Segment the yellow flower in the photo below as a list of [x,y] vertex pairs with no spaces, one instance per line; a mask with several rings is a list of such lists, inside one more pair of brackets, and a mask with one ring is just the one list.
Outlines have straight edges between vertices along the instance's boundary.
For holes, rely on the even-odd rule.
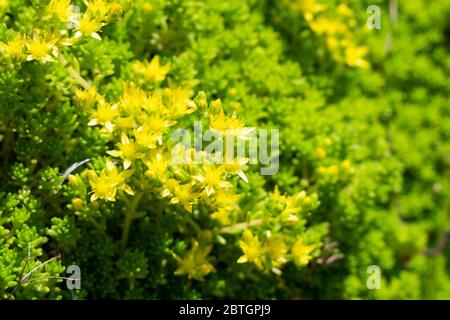
[[326,157],[326,151],[322,148],[316,148],[314,152],[316,157],[319,159],[322,159]]
[[267,248],[264,248],[261,244],[257,235],[253,235],[249,230],[245,230],[243,234],[243,240],[238,241],[241,248],[244,254],[239,258],[237,262],[240,263],[253,262],[256,266],[261,267],[265,253],[267,252]]
[[120,157],[123,161],[124,168],[127,169],[131,166],[132,161],[140,159],[145,155],[139,151],[140,147],[137,143],[131,141],[125,133],[122,133],[121,139],[121,143],[118,144],[118,150],[114,150],[106,152],[114,157]]
[[103,103],[98,106],[97,110],[96,110],[92,112],[93,118],[88,124],[88,126],[94,126],[100,124],[100,125],[104,125],[106,129],[110,132],[112,132],[114,127],[113,122],[114,118],[118,116],[119,115],[119,111],[116,105],[110,105],[106,103]]
[[288,219],[289,223],[296,222],[296,219],[291,216],[298,213],[303,209],[297,203],[295,197],[289,197],[286,202],[285,206],[282,210],[281,215],[282,217]]
[[220,190],[215,193],[214,199],[214,203],[213,207],[217,210],[211,214],[211,218],[216,220],[225,225],[227,225],[231,223],[230,217],[232,213],[237,213],[240,209],[238,203],[239,195],[226,192]]
[[151,149],[153,149],[157,147],[157,142],[159,141],[159,137],[152,129],[147,126],[143,127],[140,127],[134,130],[134,135],[137,143],[142,146]]
[[123,9],[121,5],[118,3],[112,3],[110,7],[110,14],[113,16],[118,16],[122,14],[123,13]]
[[315,13],[317,13],[323,10],[324,10],[325,6],[316,2],[316,0],[298,0],[291,4],[291,8],[295,10],[302,11],[304,15],[305,19],[309,21],[313,19]]
[[204,164],[202,173],[195,176],[194,179],[199,181],[202,185],[205,190],[207,196],[209,196],[215,192],[215,191],[220,189],[232,187],[232,184],[224,180],[223,176],[224,176],[225,171],[223,166],[216,167],[212,165]]
[[215,207],[218,208],[223,208],[229,211],[237,211],[239,208],[238,203],[237,203],[240,197],[239,195],[226,192],[222,191],[219,191],[215,193],[214,201],[215,199]]
[[345,52],[345,56],[346,62],[348,65],[353,67],[368,68],[369,66],[368,61],[364,60],[364,56],[366,55],[368,50],[367,47],[358,47],[350,45],[346,47]]
[[282,265],[288,261],[285,257],[285,256],[287,252],[288,251],[287,246],[284,241],[281,237],[273,237],[269,239],[268,246],[268,253],[270,254],[272,262],[272,266],[276,268],[278,268]]
[[46,10],[49,15],[55,14],[62,22],[66,22],[70,20],[71,16],[73,13],[71,9],[71,1],[69,0],[51,0],[49,4],[47,6]]
[[280,193],[278,185],[275,185],[273,195],[273,197],[275,201],[284,203],[285,196]]
[[173,254],[174,259],[178,262],[178,268],[175,272],[176,275],[188,275],[189,278],[200,280],[205,276],[214,270],[213,265],[208,261],[207,257],[212,249],[212,245],[204,246],[200,246],[198,242],[195,239],[190,250],[184,258],[180,258],[175,254]]
[[304,190],[292,196],[281,195],[276,185],[272,198],[276,209],[278,213],[277,217],[283,222],[290,224],[295,224],[300,221],[299,214],[303,211],[303,206],[307,206],[311,204],[311,200],[308,196]]
[[226,225],[230,224],[231,222],[230,218],[232,213],[237,213],[240,209],[238,203],[239,195],[223,191],[224,190],[218,190],[214,195],[214,204],[211,206],[214,207],[216,211],[211,214],[211,218],[220,222],[221,224]]
[[133,66],[136,73],[143,74],[149,81],[154,82],[159,82],[164,80],[166,76],[170,69],[170,65],[161,65],[160,63],[159,56],[155,56],[150,63],[146,61],[142,62],[135,62]]
[[115,119],[115,129],[120,130],[135,129],[137,126],[137,124],[134,117],[130,116],[126,117],[119,117]]
[[84,203],[82,199],[78,198],[74,198],[72,201],[72,205],[75,210],[81,211],[84,207]]
[[83,16],[80,20],[76,29],[75,38],[78,38],[84,36],[89,36],[95,39],[100,40],[102,40],[100,36],[97,32],[99,31],[101,27],[101,23],[95,18],[91,18],[91,16],[87,13],[83,15]]
[[337,38],[333,36],[328,36],[326,40],[327,46],[332,50],[337,50],[339,45],[339,42]]
[[234,139],[234,137],[238,138],[246,141],[255,130],[252,128],[245,127],[243,122],[237,118],[235,111],[231,117],[226,116],[221,108],[217,114],[211,114],[209,118],[210,126],[211,129],[219,133],[223,136],[228,137]]
[[143,107],[147,112],[152,113],[166,113],[165,106],[163,105],[162,96],[157,92],[152,92],[148,97],[143,106]]
[[343,16],[344,16],[348,17],[353,15],[353,11],[345,4],[339,4],[337,8],[337,13]]
[[75,91],[75,101],[78,106],[84,110],[88,110],[92,108],[97,102],[103,103],[103,97],[98,93],[96,88],[93,86],[88,89],[84,89],[76,88]]
[[149,116],[144,119],[145,125],[148,129],[150,131],[156,136],[160,144],[161,142],[162,144],[162,137],[166,132],[169,127],[175,125],[176,121],[164,119],[162,115],[160,114],[156,114]]
[[115,201],[115,197],[117,190],[117,186],[111,183],[108,178],[106,171],[103,170],[99,176],[93,171],[88,171],[89,182],[91,186],[93,191],[93,195],[91,197],[91,201],[95,201],[98,199],[103,199],[109,201]]
[[26,44],[27,50],[29,54],[27,57],[27,61],[35,60],[43,62],[47,62],[52,60],[51,54],[57,55],[57,48],[54,46],[58,39],[53,39],[48,41],[40,36],[40,30],[36,29],[34,32],[33,38],[28,40]]
[[165,176],[167,175],[168,165],[169,167],[169,162],[166,158],[165,159],[161,153],[155,153],[149,157],[144,158],[143,161],[145,165],[146,165],[148,169],[145,174],[147,177],[152,178],[157,178],[161,180],[165,180]]
[[174,117],[179,117],[193,112],[196,110],[196,106],[194,102],[190,98],[191,95],[189,90],[181,88],[167,88],[164,90],[164,94],[167,99],[168,100],[166,104],[170,113]]
[[230,118],[226,116],[225,115],[223,111],[222,110],[216,115],[210,115],[210,127],[215,130],[223,134],[225,134],[227,130],[228,129],[232,130],[233,129],[240,129],[244,128],[244,124],[240,121],[237,118],[235,114]]
[[274,189],[273,197],[276,208],[282,212],[281,215],[289,215],[297,212],[301,209],[293,206],[294,203],[291,197],[289,197],[286,195],[281,195],[278,186],[276,185]]
[[229,94],[234,96],[235,95],[238,93],[238,90],[234,87],[230,88],[229,88],[228,92]]
[[134,170],[125,170],[121,172],[119,172],[114,162],[108,159],[105,166],[108,177],[108,181],[109,180],[111,184],[116,186],[130,195],[134,195],[134,193],[130,186],[125,183],[125,180],[132,176],[134,172]]
[[338,175],[339,173],[339,167],[337,165],[333,165],[329,167],[328,166],[327,172],[331,175]]
[[20,33],[16,33],[15,37],[11,40],[6,43],[4,43],[0,42],[0,50],[4,51],[9,55],[16,59],[20,59],[23,55],[24,53],[24,48],[26,44],[26,36],[24,35],[20,35]]
[[[182,144],[176,144],[176,145],[172,147],[170,152],[171,156],[171,163],[177,165],[183,165],[184,167],[187,171],[196,170],[197,166],[194,165],[195,161],[194,161],[196,153],[197,153],[195,149],[193,148],[187,147]],[[202,150],[200,153],[203,154]]]
[[94,171],[90,170],[87,173],[88,178],[93,191],[93,195],[91,197],[91,201],[95,201],[98,199],[103,199],[109,201],[115,201],[115,196],[118,189],[120,189],[129,194],[134,195],[133,191],[124,181],[131,176],[135,172],[132,170],[127,170],[120,172],[118,170],[114,163],[110,160],[107,160],[105,168],[102,171],[98,177]]
[[139,115],[143,108],[143,107],[147,102],[147,96],[146,92],[141,89],[133,84],[126,84],[122,95],[120,99],[119,105],[122,112],[129,116],[136,117]]
[[298,239],[295,243],[292,249],[292,253],[294,262],[299,266],[303,266],[308,265],[309,261],[313,259],[313,256],[310,254],[315,250],[316,246],[314,245],[305,245],[303,239]]
[[0,10],[4,9],[8,7],[8,0],[0,0]]
[[87,12],[94,17],[95,17],[99,20],[104,20],[108,14],[111,9],[111,5],[106,2],[103,0],[91,0],[88,2],[86,2],[87,6]]
[[226,171],[227,172],[231,174],[235,174],[239,176],[241,179],[247,183],[249,182],[247,177],[244,172],[247,168],[246,164],[249,162],[249,158],[236,158],[238,159],[234,159],[234,161],[230,163],[226,163],[223,165]]
[[313,31],[318,34],[328,34],[326,35],[344,34],[348,32],[347,26],[345,24],[338,20],[331,20],[327,18],[323,17],[319,17],[318,19],[310,22],[310,26]]
[[211,214],[211,218],[212,218],[215,220],[220,221],[218,222],[224,225],[229,225],[231,221],[230,218],[230,212],[224,208],[219,208],[217,211]]
[[342,163],[342,167],[344,170],[345,171],[349,171],[351,169],[352,165],[351,161],[347,159],[345,160],[343,160]]
[[191,184],[187,184],[181,185],[177,180],[171,179],[165,182],[167,187],[162,194],[164,197],[171,196],[170,204],[181,204],[188,212],[192,213],[192,207],[196,202],[198,197],[197,193],[193,192]]

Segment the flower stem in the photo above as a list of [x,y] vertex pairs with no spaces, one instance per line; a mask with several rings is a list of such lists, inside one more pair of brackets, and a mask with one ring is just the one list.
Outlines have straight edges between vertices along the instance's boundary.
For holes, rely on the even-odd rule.
[[261,225],[263,223],[263,219],[255,219],[257,220],[253,220],[247,223],[238,223],[221,229],[220,233],[225,234],[235,234],[243,231],[250,227],[253,227]]
[[88,90],[93,86],[83,78],[74,68],[69,65],[68,64],[67,60],[61,55],[59,55],[59,59],[62,63],[68,72],[70,76],[80,84],[85,90]]
[[139,202],[143,195],[142,191],[141,193],[136,194],[132,200],[128,202],[125,211],[125,216],[122,233],[121,245],[120,254],[123,254],[127,246],[129,235],[129,233],[132,221],[134,219],[137,208],[138,208]]

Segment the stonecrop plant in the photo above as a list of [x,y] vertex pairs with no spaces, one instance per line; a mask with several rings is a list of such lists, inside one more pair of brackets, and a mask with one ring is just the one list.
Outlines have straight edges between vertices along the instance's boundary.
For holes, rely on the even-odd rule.
[[[448,3],[374,1],[290,0],[275,1],[235,0],[0,0],[0,299],[379,299],[450,298],[449,258],[450,170],[449,45]],[[367,28],[368,5],[377,5],[382,13],[380,30]]]

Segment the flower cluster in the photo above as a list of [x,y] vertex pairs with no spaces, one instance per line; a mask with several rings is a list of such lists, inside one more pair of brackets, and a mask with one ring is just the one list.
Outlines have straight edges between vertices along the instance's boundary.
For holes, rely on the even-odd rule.
[[[242,158],[229,162],[217,161],[219,156],[225,161],[226,154],[215,155],[195,148],[176,150],[169,138],[178,123],[189,123],[195,118],[206,119],[211,129],[223,139],[229,139],[227,133],[234,132],[238,139],[246,139],[249,131],[235,113],[227,116],[220,100],[214,100],[209,103],[203,91],[192,100],[188,89],[173,86],[164,88],[167,73],[170,69],[169,64],[161,64],[159,57],[155,55],[150,62],[137,61],[132,64],[134,72],[141,74],[150,82],[151,88],[132,82],[123,82],[121,95],[116,102],[110,102],[93,87],[86,89],[77,89],[76,100],[91,116],[88,126],[97,126],[105,137],[116,145],[116,149],[106,152],[113,158],[107,158],[105,167],[98,176],[92,169],[85,172],[92,190],[91,201],[103,200],[112,202],[130,195],[140,194],[148,198],[155,197],[185,211],[188,219],[193,219],[193,214],[206,210],[217,234],[241,234],[246,223],[257,232],[269,235],[279,229],[278,235],[266,240],[266,244],[259,249],[258,237],[250,236],[252,231],[246,230],[239,244],[245,254],[237,262],[252,262],[262,270],[272,270],[280,274],[282,265],[291,260],[301,267],[313,257],[311,248],[319,249],[319,242],[301,249],[298,236],[304,232],[305,214],[318,206],[317,195],[306,196],[305,190],[294,196],[280,195],[277,187],[260,209],[254,212],[244,212],[239,205],[240,192],[236,185],[236,181],[250,182],[245,172],[248,168],[248,159]],[[200,240],[193,238],[191,250],[183,255],[173,254],[179,265],[176,274],[185,275],[199,280],[215,269],[208,259],[213,247],[213,240]],[[187,159],[181,163],[173,161],[173,155],[180,153]],[[288,254],[287,245],[293,249]],[[200,158],[200,162],[193,161]]]
[[[52,61],[59,56],[60,50],[78,43],[82,37],[92,37],[96,39],[101,40],[99,33],[102,27],[118,16],[122,13],[122,7],[118,2],[106,0],[85,0],[84,2],[87,9],[84,13],[79,13],[79,7],[73,5],[70,0],[51,0],[42,12],[42,26],[35,26],[34,30],[29,35],[18,32],[11,33],[7,42],[0,42],[0,50],[14,62],[30,61],[35,60],[44,63]],[[57,20],[57,23],[52,23],[53,18]]]
[[[421,299],[447,299],[450,291],[448,251],[444,245],[448,237],[449,153],[448,52],[445,47],[450,3],[420,0],[397,3],[402,19],[397,19],[394,6],[389,8],[391,19],[383,19],[383,29],[366,33],[367,3],[355,1],[309,0],[280,0],[274,1],[230,0],[219,6],[217,1],[165,0],[0,0],[0,275],[0,299],[224,299]],[[81,267],[82,289],[69,291],[65,284],[69,265]],[[367,290],[367,267],[377,265],[381,270],[381,290]],[[277,132],[267,145],[273,153],[261,152],[260,138],[269,132]],[[275,158],[277,171],[265,176],[260,169]],[[228,161],[229,145],[244,152]]]
[[281,267],[289,261],[293,261],[297,266],[301,267],[307,265],[309,261],[319,254],[321,245],[320,239],[308,239],[308,231],[305,227],[306,219],[308,213],[319,205],[317,194],[307,195],[305,191],[300,192],[292,196],[280,193],[277,186],[272,195],[267,200],[265,204],[266,210],[259,214],[258,218],[248,224],[258,226],[254,234],[248,229],[243,232],[243,239],[238,242],[244,254],[238,259],[238,263],[252,262],[261,270],[270,270],[277,274],[281,273]]
[[354,12],[344,3],[339,4],[336,8],[332,8],[315,0],[308,0],[306,1],[300,0],[289,3],[292,10],[301,12],[304,18],[311,29],[315,33],[323,39],[326,46],[331,53],[333,58],[337,61],[346,64],[351,67],[367,68],[369,65],[365,57],[369,49],[365,46],[356,45],[354,35],[351,30],[356,24],[356,20],[354,17]]

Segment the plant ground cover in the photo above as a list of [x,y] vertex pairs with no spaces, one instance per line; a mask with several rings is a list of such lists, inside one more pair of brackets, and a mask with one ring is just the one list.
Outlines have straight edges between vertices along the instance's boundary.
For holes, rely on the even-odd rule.
[[[263,0],[73,0],[0,0],[0,299],[346,299],[450,299],[450,118],[449,87],[450,1]],[[182,146],[172,138],[181,129],[199,141],[194,132],[211,133],[224,145],[235,139],[249,145],[254,130],[269,150],[267,162],[252,163],[248,157],[237,157],[228,162],[207,148],[209,144]],[[368,29],[368,20],[376,11],[366,11],[369,6],[380,11],[380,28]],[[269,174],[261,174],[263,168],[275,163],[277,169]],[[174,161],[174,155],[181,155],[184,161]],[[82,280],[78,288],[74,272]]]

